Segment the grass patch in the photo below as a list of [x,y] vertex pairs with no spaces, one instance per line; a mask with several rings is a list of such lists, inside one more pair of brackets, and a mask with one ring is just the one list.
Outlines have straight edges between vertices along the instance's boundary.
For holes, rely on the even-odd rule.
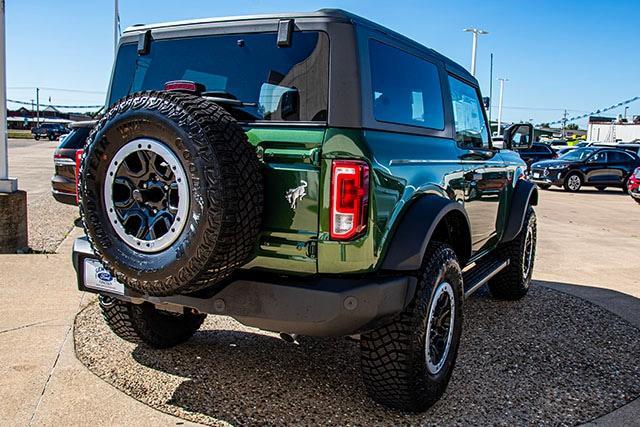
[[30,130],[8,130],[8,138],[21,139],[32,139],[32,135]]

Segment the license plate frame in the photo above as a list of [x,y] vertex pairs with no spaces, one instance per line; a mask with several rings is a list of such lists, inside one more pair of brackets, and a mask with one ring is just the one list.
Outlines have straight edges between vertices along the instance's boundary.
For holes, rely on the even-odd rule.
[[85,258],[83,261],[83,273],[82,275],[83,285],[87,288],[94,290],[107,292],[112,294],[123,295],[125,294],[124,285],[121,283],[106,270],[100,261],[92,258]]

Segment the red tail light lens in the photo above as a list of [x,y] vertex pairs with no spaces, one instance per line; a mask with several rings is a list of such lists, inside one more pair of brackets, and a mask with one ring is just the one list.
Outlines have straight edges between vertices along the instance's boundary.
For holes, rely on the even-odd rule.
[[332,164],[330,209],[330,235],[332,240],[350,240],[359,235],[366,230],[367,222],[369,186],[369,167],[365,162],[359,161],[334,160]]
[[196,82],[184,80],[176,80],[174,81],[170,81],[165,83],[164,88],[165,91],[172,91],[188,93],[199,95],[204,91],[204,86],[201,84]]
[[75,154],[75,167],[76,197],[76,203],[79,203],[78,185],[80,168],[81,161],[84,149],[78,149]]

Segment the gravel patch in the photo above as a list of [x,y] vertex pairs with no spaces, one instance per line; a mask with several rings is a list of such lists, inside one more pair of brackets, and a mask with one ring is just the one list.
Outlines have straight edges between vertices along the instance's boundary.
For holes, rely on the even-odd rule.
[[130,344],[116,338],[102,321],[97,304],[92,304],[77,316],[74,332],[77,357],[94,373],[129,395],[155,408],[195,422],[217,425],[225,422],[235,424],[299,425],[328,424],[351,425],[575,425],[608,413],[640,395],[640,331],[612,313],[583,300],[536,285],[524,300],[517,302],[494,301],[484,293],[466,302],[463,336],[457,365],[445,396],[426,413],[413,415],[388,410],[370,400],[365,394],[359,372],[359,349],[357,343],[346,339],[302,338],[300,345],[287,344],[273,334],[245,327],[228,318],[211,316],[192,340],[171,350],[157,350]]
[[79,217],[78,207],[59,203],[49,194],[41,194],[32,197],[29,193],[27,196],[28,222],[28,234],[29,246],[34,252],[54,253],[62,241],[72,229],[74,225],[74,220]]

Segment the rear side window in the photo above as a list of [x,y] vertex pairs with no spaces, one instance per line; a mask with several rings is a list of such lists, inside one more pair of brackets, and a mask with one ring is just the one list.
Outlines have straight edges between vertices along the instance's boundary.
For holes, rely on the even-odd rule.
[[628,162],[634,159],[631,156],[626,153],[621,152],[617,152],[611,151],[613,152],[608,152],[608,156],[609,162]]
[[59,148],[68,149],[79,149],[84,147],[87,138],[90,132],[91,128],[87,127],[88,128],[74,128],[63,141]]
[[403,51],[374,40],[369,41],[372,84],[373,109],[375,119],[379,121],[441,130],[444,129],[444,117],[443,102],[438,69],[435,64]]
[[483,108],[479,98],[476,89],[456,78],[449,76],[449,81],[454,115],[456,140],[461,147],[470,148],[489,148],[489,133],[482,109]]

